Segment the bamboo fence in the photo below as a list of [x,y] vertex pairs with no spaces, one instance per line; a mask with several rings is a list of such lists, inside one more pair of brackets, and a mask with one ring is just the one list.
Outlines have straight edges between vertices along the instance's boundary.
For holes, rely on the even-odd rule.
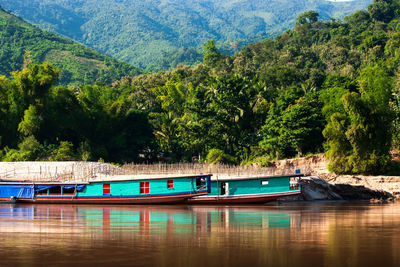
[[295,173],[296,169],[300,169],[301,173],[307,174],[312,170],[307,166],[292,166],[284,168],[268,167],[259,167],[255,165],[237,166],[233,165],[215,164],[185,163],[165,164],[167,163],[149,164],[133,164],[135,163],[126,164],[121,167],[109,164],[93,162],[23,162],[19,163],[7,163],[6,168],[0,164],[0,180],[19,180],[65,182],[78,181],[92,181],[117,178],[119,176],[138,176],[171,175],[185,175],[208,174],[219,177],[248,177],[278,175]]
[[140,175],[141,174],[153,175],[158,174],[170,175],[175,174],[208,174],[230,176],[235,176],[239,177],[244,176],[279,175],[290,173],[294,173],[298,168],[303,173],[309,172],[311,170],[306,166],[293,166],[284,168],[268,167],[259,167],[255,165],[236,165],[214,164],[187,163],[165,164],[132,164],[124,164],[121,169],[123,170],[124,174]]

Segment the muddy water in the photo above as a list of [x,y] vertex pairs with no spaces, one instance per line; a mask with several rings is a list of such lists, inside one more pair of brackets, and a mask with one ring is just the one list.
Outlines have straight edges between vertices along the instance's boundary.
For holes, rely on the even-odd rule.
[[400,266],[400,204],[336,203],[303,203],[299,204],[274,204],[258,206],[100,206],[68,205],[18,205],[4,204],[0,205],[0,266],[144,266],[316,266]]

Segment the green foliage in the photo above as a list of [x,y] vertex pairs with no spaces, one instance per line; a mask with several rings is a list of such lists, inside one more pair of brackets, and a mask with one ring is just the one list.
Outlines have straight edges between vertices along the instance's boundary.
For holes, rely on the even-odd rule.
[[351,167],[348,163],[348,157],[351,155],[352,149],[351,145],[347,138],[345,134],[349,124],[348,118],[344,114],[340,113],[335,113],[331,115],[327,125],[323,132],[325,138],[326,138],[329,145],[326,154],[330,162],[328,167],[330,171],[337,172],[348,173],[352,171]]
[[89,146],[88,142],[81,142],[79,145],[77,153],[80,160],[84,161],[88,161],[91,157],[90,144]]
[[194,66],[202,62],[203,58],[200,49],[192,47],[183,47],[175,49],[170,52],[163,52],[160,58],[156,59],[155,58],[155,62],[146,67],[146,70],[150,72],[155,72],[165,70],[169,70],[174,68],[179,65],[183,65]]
[[61,161],[70,161],[75,159],[75,155],[72,143],[67,141],[61,141],[59,147],[55,152],[54,158],[52,158],[52,160]]
[[[149,150],[152,138],[151,129],[146,114],[134,109],[132,104],[123,93],[109,86],[86,86],[70,89],[61,86],[55,87],[58,71],[47,62],[40,65],[30,64],[20,71],[13,72],[10,81],[1,76],[0,84],[2,105],[0,111],[5,114],[0,120],[4,127],[1,137],[4,154],[3,160],[15,161],[20,160],[36,160],[47,159],[52,160],[97,159],[101,157],[108,160],[114,160],[120,162],[138,160],[146,156],[144,152]],[[61,142],[57,140],[66,140]]]
[[259,115],[257,109],[262,98],[259,93],[258,88],[252,81],[239,75],[232,75],[234,76],[213,78],[210,80],[207,95],[209,102],[208,108],[213,117],[213,123],[209,130],[209,135],[214,137],[217,142],[214,146],[222,149],[232,155],[239,152],[244,157],[250,153],[250,146],[253,144],[256,137],[256,130],[261,126],[263,111]]
[[284,146],[286,151],[291,150],[295,150],[300,157],[308,153],[321,151],[321,144],[323,140],[322,134],[322,130],[324,127],[324,121],[321,112],[321,104],[316,96],[308,95],[307,96],[299,98],[294,105],[289,106],[284,113],[281,119],[281,129],[279,137]]
[[391,147],[392,137],[391,138],[392,128],[393,113],[389,105],[392,88],[392,79],[381,67],[376,66],[363,69],[358,80],[359,86],[359,92],[349,92],[342,96],[342,100],[344,109],[344,113],[335,113],[331,116],[331,120],[323,132],[328,141],[328,156],[331,160],[330,167],[331,170],[339,173],[376,173],[386,171],[390,161],[389,151]]
[[[102,55],[94,50],[78,44],[49,32],[44,31],[27,23],[21,19],[5,11],[0,8],[0,75],[10,75],[12,71],[25,67],[24,63],[35,63],[47,61],[51,62],[53,69],[49,69],[49,65],[43,65],[42,69],[36,70],[42,72],[41,76],[35,75],[38,81],[29,81],[41,83],[44,90],[48,82],[53,84],[55,79],[62,85],[90,83],[98,81],[110,83],[127,75],[135,75],[141,72],[139,69],[133,67],[126,63],[121,62]],[[29,73],[20,73],[21,79],[25,80],[29,79]],[[30,56],[28,62],[25,61],[27,52]],[[55,67],[62,70],[59,74]],[[46,81],[50,76],[53,81]],[[57,75],[53,75],[52,71],[57,72]],[[42,71],[50,71],[48,74]],[[29,71],[36,71],[32,69]]]
[[222,150],[218,149],[211,149],[207,155],[206,159],[207,163],[212,164],[222,164],[220,163],[230,164],[235,163],[235,158],[229,155],[224,153]]
[[263,139],[260,143],[260,147],[273,158],[292,157],[297,155],[301,156],[310,152],[316,152],[322,150],[321,144],[323,140],[321,132],[324,127],[324,121],[321,113],[322,105],[315,93],[309,93],[302,97],[303,93],[296,87],[292,87],[277,99],[276,105],[271,106],[265,123],[262,127],[260,132]]
[[332,75],[327,78],[323,86],[325,90],[322,90],[320,94],[320,98],[324,104],[323,109],[322,107],[322,112],[325,117],[328,122],[332,115],[337,112],[344,113],[344,108],[342,100],[342,97],[346,94],[351,91],[357,90],[357,83],[350,78],[345,76],[337,75]]
[[19,123],[18,127],[18,131],[24,134],[25,135],[31,135],[35,134],[38,130],[40,126],[40,120],[38,116],[37,115],[37,111],[35,107],[36,106],[30,105],[28,109],[24,111],[24,116],[23,120]]
[[40,152],[42,148],[41,144],[36,140],[34,136],[29,136],[25,138],[24,138],[20,144],[18,146],[19,150],[13,149],[9,149],[11,150],[6,149],[6,153],[2,160],[5,161],[30,161],[35,160],[40,156]]
[[[173,68],[179,63],[192,65],[201,60],[201,54],[202,44],[208,40],[214,39],[221,52],[230,54],[235,53],[244,46],[269,37],[274,37],[295,24],[296,18],[300,14],[309,10],[314,10],[320,14],[323,20],[332,17],[340,19],[356,10],[365,9],[372,0],[362,0],[343,2],[304,0],[257,1],[251,0],[225,0],[221,1],[209,0],[194,1],[180,0],[168,1],[144,0],[102,0],[92,1],[84,0],[76,1],[54,0],[50,1],[36,0],[0,0],[0,5],[41,27],[61,34],[104,53],[139,67],[154,71]],[[61,49],[50,54],[60,60],[64,57],[66,62],[70,59],[71,55],[63,53]],[[61,78],[66,79],[70,76],[76,76],[71,67]],[[81,69],[85,69],[85,64],[80,64]],[[11,69],[19,69],[19,65]],[[75,52],[80,57],[84,57]],[[313,16],[309,17],[314,20]]]
[[388,22],[392,19],[394,15],[394,11],[392,5],[392,0],[373,0],[373,4],[369,5],[368,10],[372,18],[378,21],[387,22]]
[[247,161],[242,162],[242,164],[248,165],[252,164],[256,164],[260,167],[271,167],[271,158],[267,155],[265,156],[261,156],[253,158]]
[[319,15],[317,12],[311,10],[303,13],[298,16],[296,21],[296,25],[302,25],[308,23],[308,24],[312,24],[316,22],[317,22]]
[[204,63],[210,66],[214,67],[218,61],[222,58],[222,54],[218,52],[217,48],[216,48],[214,40],[210,40],[203,44],[204,56]]

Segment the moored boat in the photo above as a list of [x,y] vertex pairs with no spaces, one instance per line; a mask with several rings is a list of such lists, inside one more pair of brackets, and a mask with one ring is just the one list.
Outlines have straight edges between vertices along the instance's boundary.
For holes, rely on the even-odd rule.
[[296,195],[301,193],[301,189],[298,182],[299,178],[303,176],[303,174],[296,173],[298,174],[291,174],[275,176],[245,177],[247,178],[240,177],[234,178],[222,178],[218,179],[217,177],[211,181],[211,192],[207,195],[194,197],[187,200],[189,203],[198,204],[228,204],[263,203],[276,200],[281,197],[291,196]]
[[205,175],[181,176],[141,178],[113,179],[105,181],[96,181],[76,183],[46,182],[18,181],[0,181],[0,201],[7,201],[13,198],[16,202],[25,203],[71,203],[94,204],[148,204],[177,203],[196,196],[206,195],[210,190],[210,179],[211,175]]

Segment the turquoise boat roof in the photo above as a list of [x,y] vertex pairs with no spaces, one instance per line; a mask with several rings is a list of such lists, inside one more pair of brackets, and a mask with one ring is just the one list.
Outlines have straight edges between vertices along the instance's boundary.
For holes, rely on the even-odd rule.
[[40,185],[41,184],[52,185],[61,184],[59,185],[78,184],[103,183],[105,182],[108,183],[124,181],[152,180],[163,179],[173,179],[186,178],[205,177],[212,176],[212,174],[205,174],[175,175],[177,174],[171,175],[156,175],[122,175],[108,176],[104,176],[104,178],[93,178],[87,181],[65,181],[67,182],[59,181],[38,181],[24,180],[18,181],[14,180],[12,181],[0,180],[0,184],[36,184]]
[[148,180],[167,179],[173,179],[186,178],[205,177],[212,176],[212,174],[199,174],[179,175],[174,174],[168,175],[157,175],[151,174],[153,175],[123,175],[109,176],[105,177],[102,179],[90,180],[89,183],[104,182],[126,181],[139,180]]
[[237,181],[242,180],[267,179],[273,179],[287,177],[302,177],[305,175],[303,174],[283,174],[285,175],[280,175],[262,176],[247,177],[239,176],[235,176],[237,177],[231,176],[233,177],[227,176],[219,176],[217,175],[212,178],[212,181]]
[[1,182],[0,180],[0,186],[1,184],[12,185],[22,185],[20,184],[29,185],[68,185],[85,184],[89,184],[89,182],[82,182],[78,181],[72,182],[64,182],[46,181],[6,181],[2,180]]

